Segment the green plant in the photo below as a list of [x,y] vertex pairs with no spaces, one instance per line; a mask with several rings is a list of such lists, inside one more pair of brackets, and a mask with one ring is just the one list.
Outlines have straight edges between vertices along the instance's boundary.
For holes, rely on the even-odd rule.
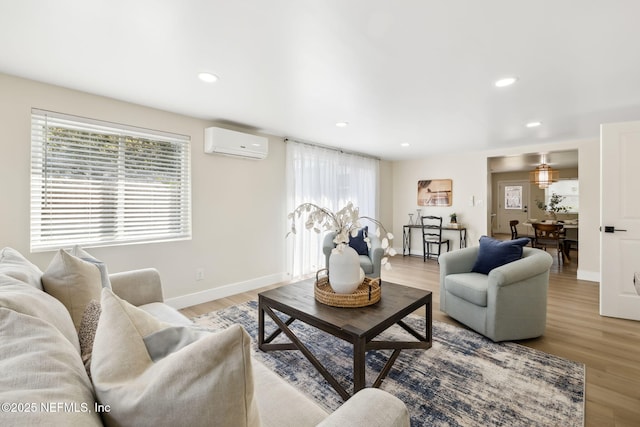
[[536,204],[539,209],[550,212],[555,213],[565,213],[569,211],[569,207],[565,206],[560,206],[560,204],[566,197],[559,195],[555,193],[552,193],[548,205],[541,201],[536,199]]
[[456,223],[457,221],[457,214],[454,212],[449,215],[450,217],[450,222],[452,223]]

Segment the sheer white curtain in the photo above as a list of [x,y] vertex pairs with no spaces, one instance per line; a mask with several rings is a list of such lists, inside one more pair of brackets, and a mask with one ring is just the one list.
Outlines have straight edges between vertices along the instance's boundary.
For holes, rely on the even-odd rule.
[[[299,204],[307,202],[316,204],[334,211],[341,209],[350,201],[360,209],[360,214],[377,218],[379,160],[303,143],[299,143],[289,140],[286,145],[287,163],[287,183],[288,189],[287,212],[292,212]],[[318,234],[311,230],[306,230],[301,218],[297,223],[297,234],[288,236],[287,268],[292,278],[311,273],[325,267],[325,260],[322,248],[324,233]]]

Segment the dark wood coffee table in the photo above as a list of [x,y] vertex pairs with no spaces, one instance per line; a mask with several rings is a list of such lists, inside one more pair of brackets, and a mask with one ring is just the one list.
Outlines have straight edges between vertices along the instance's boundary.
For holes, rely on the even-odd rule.
[[[381,300],[374,305],[360,308],[338,308],[325,305],[317,301],[314,296],[314,278],[263,292],[259,294],[259,347],[262,351],[285,350],[299,350],[346,401],[351,396],[345,389],[300,340],[288,326],[296,320],[300,321],[326,332],[353,345],[353,364],[354,394],[365,387],[365,353],[370,350],[392,349],[393,352],[372,386],[378,388],[390,370],[402,349],[429,349],[432,345],[432,292],[386,282],[382,284]],[[396,323],[413,336],[418,341],[379,341],[374,338]],[[419,333],[405,323],[402,319],[424,305],[426,324],[424,334]],[[265,312],[270,316],[279,328],[265,338]],[[282,332],[291,340],[285,343],[271,343]],[[290,317],[285,321],[281,320],[274,311],[282,313]]]

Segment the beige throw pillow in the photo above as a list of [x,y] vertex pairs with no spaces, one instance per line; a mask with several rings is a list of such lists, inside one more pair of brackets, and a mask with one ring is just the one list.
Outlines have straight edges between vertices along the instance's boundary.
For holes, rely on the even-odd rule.
[[100,270],[92,263],[83,260],[60,249],[54,257],[42,277],[43,286],[45,291],[62,302],[69,312],[77,332],[80,328],[81,320],[87,306],[92,299],[100,301],[100,292],[102,288],[102,282]]
[[106,264],[102,261],[97,259],[93,256],[85,251],[83,248],[76,244],[72,249],[70,253],[75,256],[83,260],[93,264],[99,269],[101,275],[102,287],[106,287],[111,288],[111,285],[107,268]]
[[[186,337],[180,333],[180,327],[169,333],[158,333],[175,327],[158,320],[151,315],[119,298],[110,289],[103,289],[101,304],[102,310],[94,341],[91,368],[92,377],[97,398],[102,404],[110,405],[110,412],[102,414],[106,426],[136,425],[157,427],[159,419],[163,425],[214,426],[260,426],[260,421],[255,399],[250,350],[250,338],[241,326],[236,325],[220,333],[189,332]],[[154,342],[155,362],[150,356],[145,337]],[[170,351],[160,352],[158,346],[161,339],[166,339]]]

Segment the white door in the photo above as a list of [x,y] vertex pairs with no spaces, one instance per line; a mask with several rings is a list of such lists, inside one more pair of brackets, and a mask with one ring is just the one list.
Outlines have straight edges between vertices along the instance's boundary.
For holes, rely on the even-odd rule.
[[527,226],[523,225],[528,218],[529,188],[529,181],[499,181],[498,186],[499,192],[497,219],[497,227],[493,231],[497,233],[511,234],[509,222],[514,219],[519,221],[518,230],[519,235],[524,236],[528,234]]
[[601,252],[600,315],[640,320],[640,272],[640,197],[638,197],[638,185],[640,181],[640,122],[606,124],[601,126],[601,217],[600,246]]

